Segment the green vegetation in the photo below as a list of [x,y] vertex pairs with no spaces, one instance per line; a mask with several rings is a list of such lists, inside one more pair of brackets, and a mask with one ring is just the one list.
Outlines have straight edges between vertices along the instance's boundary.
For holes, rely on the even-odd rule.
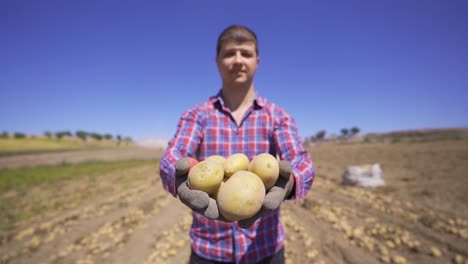
[[349,134],[349,130],[347,128],[343,128],[342,130],[341,128],[341,132],[344,137],[345,137]]
[[56,132],[55,135],[56,138],[61,139],[67,136],[70,137],[72,136],[71,132],[67,131],[58,131],[60,132]]
[[27,136],[23,133],[19,132],[15,132],[14,134],[14,138],[19,139],[27,138],[25,137]]
[[12,169],[0,169],[0,192],[4,191],[13,190],[20,192],[26,191],[32,187],[40,184],[49,183],[57,181],[76,177],[97,175],[114,170],[119,170],[151,164],[155,164],[156,160],[129,160],[125,161],[112,161],[108,162],[102,161],[90,161],[77,164],[63,164],[56,166],[47,166],[27,167]]
[[0,138],[0,153],[5,152],[19,152],[24,151],[45,150],[68,149],[73,149],[80,148],[82,144],[78,141],[68,140],[63,140],[43,138],[24,138],[20,139],[16,138]]
[[1,235],[23,222],[47,214],[61,211],[79,206],[98,197],[105,197],[136,186],[154,178],[155,169],[159,167],[159,160],[138,160],[103,162],[87,162],[74,165],[65,164],[53,166],[45,166],[6,170],[0,170],[0,198],[2,202],[0,206],[0,240],[2,239]]
[[9,135],[7,131],[3,131],[0,135],[0,138],[5,138],[5,139],[9,137]]
[[52,133],[50,131],[46,131],[45,133],[44,131],[44,135],[45,137],[50,139],[51,137],[52,139]]
[[84,131],[77,131],[75,134],[77,138],[79,138],[84,141],[85,141],[88,135],[88,133]]
[[[75,131],[75,138],[71,131],[62,130],[64,131],[58,131],[54,133],[50,131],[45,131],[43,135],[44,138],[51,139],[55,138],[59,140],[65,139],[72,140],[80,139],[85,142],[88,139],[92,139],[96,141],[106,140],[107,141],[112,141],[114,137],[108,133],[103,134],[92,132],[88,132],[81,130]],[[38,136],[36,135],[29,135],[25,133],[20,132],[16,132],[11,134],[6,131],[4,131],[0,134],[0,138],[7,139],[11,137],[16,139],[35,138]],[[128,145],[133,142],[133,139],[128,136],[123,139],[126,145]],[[122,140],[122,135],[116,135],[116,144],[119,146]]]
[[360,131],[361,130],[357,127],[352,127],[351,130],[352,135],[358,134]]
[[[117,142],[110,140],[102,140],[98,141],[94,140],[90,140],[84,141],[77,138],[62,138],[62,139],[42,137],[19,138],[7,137],[9,138],[0,137],[0,156],[25,153],[33,153],[54,151],[61,150],[70,150],[84,148],[109,148],[118,147]],[[134,146],[134,144],[128,144],[128,146]]]

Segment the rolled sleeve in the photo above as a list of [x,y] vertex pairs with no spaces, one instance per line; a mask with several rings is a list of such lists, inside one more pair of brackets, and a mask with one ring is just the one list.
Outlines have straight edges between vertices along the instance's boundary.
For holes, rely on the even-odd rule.
[[289,160],[293,168],[292,175],[295,181],[295,192],[293,196],[290,196],[290,199],[295,199],[296,202],[305,197],[311,188],[315,175],[315,168],[310,155],[304,148],[300,139],[295,119],[282,110],[278,110],[277,117],[279,117],[277,123],[275,131],[275,136],[278,148],[278,152],[280,155],[280,159]]
[[197,112],[197,108],[193,107],[184,112],[179,120],[176,133],[165,151],[160,164],[160,175],[164,189],[174,196],[177,196],[177,191],[175,185],[175,165],[178,160],[184,157],[192,157],[195,155],[201,136],[201,126],[199,120],[197,120],[198,115]]

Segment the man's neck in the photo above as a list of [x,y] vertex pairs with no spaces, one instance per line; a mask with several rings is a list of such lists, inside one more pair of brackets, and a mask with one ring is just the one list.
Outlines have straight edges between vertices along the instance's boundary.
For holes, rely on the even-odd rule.
[[231,111],[235,111],[242,108],[246,108],[251,106],[254,100],[255,95],[253,83],[248,86],[244,86],[230,87],[223,86],[222,91],[222,96],[225,104]]

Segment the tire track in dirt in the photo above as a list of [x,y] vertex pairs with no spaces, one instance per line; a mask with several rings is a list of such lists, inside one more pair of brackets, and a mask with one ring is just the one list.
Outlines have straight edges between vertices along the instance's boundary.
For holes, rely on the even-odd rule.
[[[3,242],[0,251],[2,257],[1,262],[21,263],[26,261],[41,259],[43,263],[53,263],[82,247],[81,243],[86,244],[96,238],[92,233],[105,234],[110,229],[119,229],[123,226],[129,227],[141,221],[143,214],[163,206],[162,202],[169,198],[168,194],[160,188],[155,190],[154,185],[161,185],[160,180],[146,182],[126,191],[91,202],[87,205],[59,215],[48,220],[43,221],[13,232]],[[100,247],[87,247],[91,251],[98,252]],[[125,237],[113,237],[117,243],[122,241]],[[51,256],[51,252],[55,252],[57,256]]]
[[[159,212],[153,211],[146,215],[143,226],[132,234],[124,245],[120,248],[110,257],[108,261],[103,261],[99,263],[113,263],[117,264],[136,263],[153,263],[155,256],[159,256],[159,243],[163,241],[165,255],[166,258],[173,256],[180,255],[182,246],[187,250],[188,239],[188,235],[181,230],[188,231],[187,218],[190,220],[189,209],[180,203],[176,198],[168,197],[163,200],[164,205]],[[172,241],[176,244],[177,250],[171,248]],[[157,263],[163,263],[159,261]]]

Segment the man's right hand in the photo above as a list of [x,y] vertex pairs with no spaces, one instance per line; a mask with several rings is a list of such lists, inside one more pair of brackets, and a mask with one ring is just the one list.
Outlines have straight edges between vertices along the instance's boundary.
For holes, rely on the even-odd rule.
[[176,177],[175,182],[178,195],[180,201],[194,211],[203,215],[209,219],[214,220],[223,220],[220,214],[215,200],[212,198],[205,192],[198,190],[191,190],[187,183],[188,174],[191,168],[191,166],[195,160],[191,158],[182,158],[177,161],[175,166],[176,172]]

